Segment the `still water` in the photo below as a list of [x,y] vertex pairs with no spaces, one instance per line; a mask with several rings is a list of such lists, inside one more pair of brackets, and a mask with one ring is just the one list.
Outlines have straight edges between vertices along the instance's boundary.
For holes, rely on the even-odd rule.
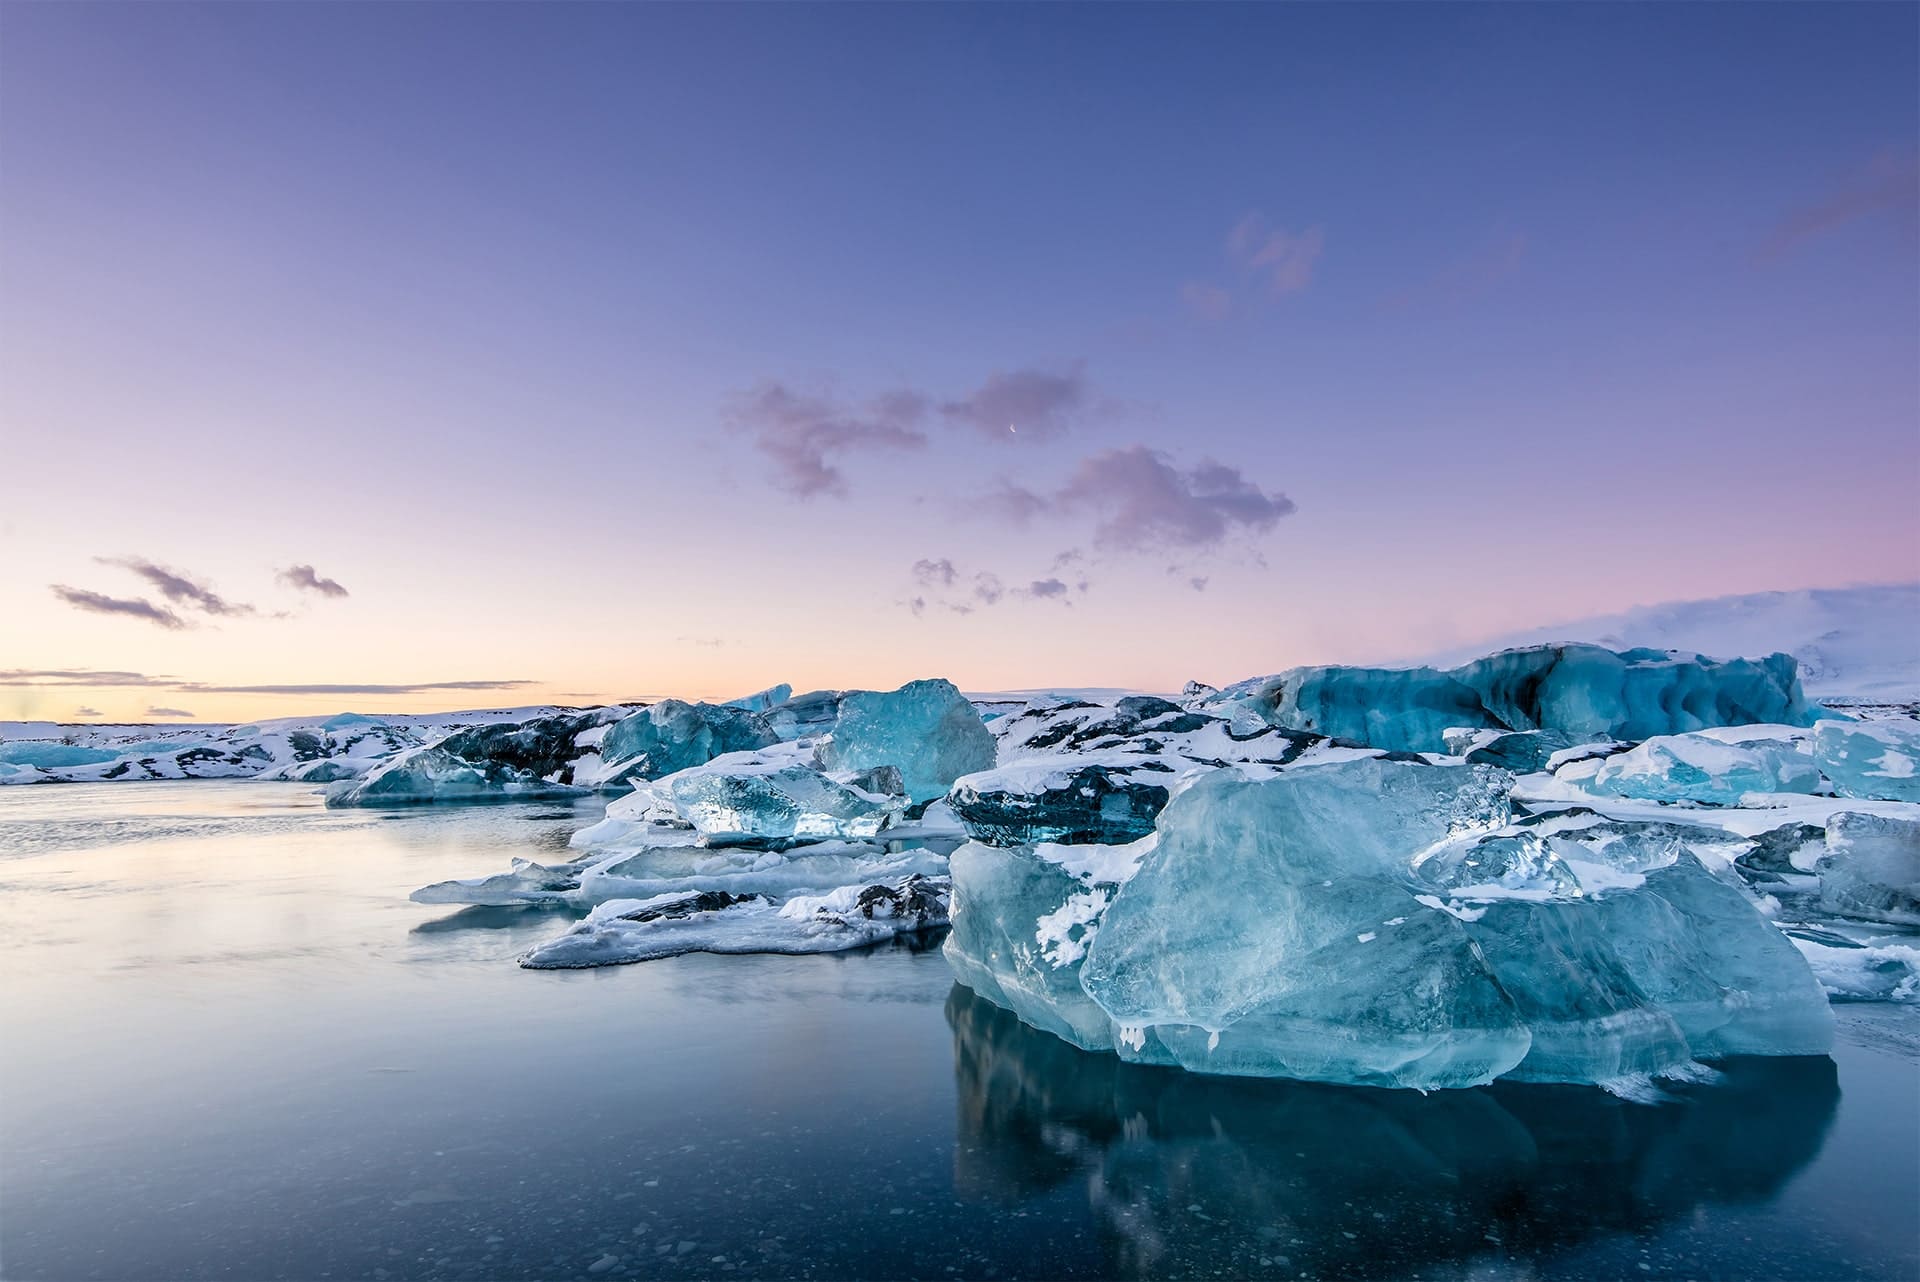
[[9,1279],[847,1277],[1913,1278],[1920,1275],[1920,1012],[1854,1007],[1833,1059],[1747,1060],[1661,1108],[1627,1104],[1592,1090],[1514,1086],[1431,1095],[1204,1078],[1078,1052],[954,988],[936,946],[797,958],[696,956],[593,972],[522,972],[513,956],[567,924],[565,914],[414,906],[412,887],[558,851],[598,805],[510,805],[381,813],[324,811],[309,787],[241,782],[0,788],[0,1274]]

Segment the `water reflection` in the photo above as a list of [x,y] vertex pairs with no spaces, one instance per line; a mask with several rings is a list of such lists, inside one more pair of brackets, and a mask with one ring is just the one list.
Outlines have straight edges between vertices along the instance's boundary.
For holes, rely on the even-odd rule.
[[1752,1058],[1727,1062],[1715,1086],[1676,1088],[1674,1101],[1657,1107],[1629,1104],[1594,1089],[1510,1084],[1431,1094],[1212,1077],[1124,1064],[1114,1057],[1077,1050],[956,985],[945,1006],[953,1035],[959,1111],[954,1183],[959,1197],[1022,1202],[1082,1184],[1114,1273],[1270,1273],[1346,1276],[1403,1275],[1433,1264],[1441,1274],[1492,1257],[1540,1257],[1609,1231],[1640,1230],[1711,1204],[1769,1199],[1817,1153],[1840,1098],[1835,1065],[1829,1058]]

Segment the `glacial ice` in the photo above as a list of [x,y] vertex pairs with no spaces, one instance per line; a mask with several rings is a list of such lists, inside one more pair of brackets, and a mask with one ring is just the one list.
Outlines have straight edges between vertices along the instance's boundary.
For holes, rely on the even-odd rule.
[[918,804],[944,795],[957,777],[992,767],[995,761],[995,740],[973,707],[950,681],[936,679],[911,682],[891,692],[855,691],[841,696],[838,718],[820,753],[820,764],[829,771],[864,771],[889,764],[899,769],[909,799]]
[[1829,914],[1920,927],[1920,815],[1907,819],[1868,813],[1845,812],[1835,815],[1825,828],[1826,855],[1817,862],[1820,906]]
[[1561,768],[1556,776],[1590,793],[1665,802],[1682,801],[1713,805],[1738,805],[1746,793],[1815,793],[1822,787],[1821,772],[1811,756],[1786,737],[1762,737],[1730,742],[1731,736],[1695,733],[1653,737],[1629,750],[1597,760],[1583,760]]
[[1290,766],[1256,779],[1229,768],[1199,775],[1173,797],[1150,835],[1127,846],[966,845],[952,856],[953,926],[946,953],[960,981],[1029,1022],[1086,1048],[1213,1073],[1264,1075],[1430,1089],[1509,1078],[1556,1082],[1617,1082],[1686,1071],[1697,1056],[1821,1053],[1832,1036],[1823,993],[1790,942],[1734,887],[1712,875],[1675,834],[1718,830],[1610,821],[1591,814],[1542,819],[1509,812],[1504,773],[1489,767],[1358,758],[1339,763]]
[[1458,728],[1559,731],[1584,741],[1607,737],[1634,740],[1744,723],[1810,724],[1813,716],[1799,685],[1793,658],[1780,653],[1761,660],[1717,660],[1672,651],[1634,650],[1618,653],[1590,645],[1561,645],[1503,651],[1448,670],[1309,667],[1243,682],[1199,699],[1198,709],[1329,736],[1345,742],[1397,751],[1444,752],[1446,731]]
[[1844,796],[1920,803],[1920,722],[1905,718],[1896,720],[1858,721],[1823,720],[1815,723],[1812,741],[1813,758],[1837,791]]
[[792,698],[792,685],[785,683],[781,683],[767,689],[739,698],[726,701],[725,706],[758,713],[763,713],[776,706],[784,703]]
[[331,786],[325,798],[329,807],[405,805],[498,798],[527,798],[573,792],[572,786],[551,784],[506,766],[491,770],[433,746],[406,751],[382,762],[363,777],[344,780]]
[[727,753],[768,747],[779,741],[769,725],[758,713],[735,707],[667,699],[647,707],[613,724],[599,743],[602,777],[656,779],[705,762]]
[[663,782],[675,809],[711,845],[776,845],[833,838],[872,838],[907,804],[904,797],[863,789],[853,778],[837,779],[811,767],[788,760],[786,754],[734,753],[720,757],[705,765],[677,772]]
[[842,887],[817,895],[795,895],[778,904],[762,895],[709,891],[673,892],[642,899],[604,901],[567,932],[532,949],[520,959],[520,966],[532,969],[580,968],[641,962],[697,951],[720,953],[812,953],[842,951],[943,925],[948,915],[945,882],[915,875],[894,882]]
[[830,733],[838,719],[843,691],[817,690],[788,698],[766,710],[764,716],[769,726],[780,740],[789,741]]

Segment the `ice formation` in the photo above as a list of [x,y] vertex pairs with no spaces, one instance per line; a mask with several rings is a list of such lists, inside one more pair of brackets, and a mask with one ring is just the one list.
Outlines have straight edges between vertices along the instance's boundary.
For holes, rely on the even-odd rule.
[[1814,725],[1811,751],[1820,771],[1831,781],[1835,791],[1844,796],[1920,803],[1920,723],[1902,718],[1862,722],[1823,720]]
[[1636,833],[1588,814],[1555,825],[1509,811],[1507,774],[1485,766],[1362,759],[1288,766],[1256,779],[1233,767],[1205,773],[1176,794],[1149,835],[1127,846],[967,845],[953,855],[953,926],[946,952],[961,981],[1031,1023],[1086,1048],[1203,1071],[1435,1089],[1506,1079],[1612,1083],[1689,1070],[1696,1057],[1824,1052],[1831,1034],[1824,993],[1791,942],[1668,833]]
[[778,904],[764,895],[708,891],[671,892],[640,900],[622,899],[601,903],[570,930],[525,954],[520,965],[532,969],[578,968],[641,962],[696,951],[719,953],[809,953],[843,951],[945,924],[947,902],[944,883],[912,874],[896,882],[842,887],[819,895],[795,895]]
[[859,691],[843,694],[831,734],[822,747],[820,761],[826,769],[858,772],[889,765],[898,768],[908,796],[916,804],[943,796],[958,777],[993,766],[996,742],[977,712],[951,682],[938,679],[911,682],[891,692]]
[[1822,788],[1822,774],[1813,757],[1787,737],[1756,737],[1736,740],[1728,734],[1697,733],[1653,737],[1628,750],[1596,760],[1587,760],[1563,767],[1557,775],[1592,793],[1665,802],[1682,801],[1736,806],[1747,793],[1814,793]]
[[1715,660],[1674,651],[1634,650],[1618,653],[1587,644],[1506,650],[1448,670],[1310,667],[1247,681],[1201,698],[1197,706],[1366,746],[1402,751],[1445,752],[1445,732],[1457,728],[1558,731],[1585,740],[1604,737],[1635,740],[1717,726],[1757,723],[1810,724],[1813,715],[1798,684],[1793,658],[1779,653],[1760,660]]
[[603,776],[610,779],[656,779],[733,752],[768,747],[779,741],[769,725],[758,713],[737,707],[665,699],[615,723],[598,744]]

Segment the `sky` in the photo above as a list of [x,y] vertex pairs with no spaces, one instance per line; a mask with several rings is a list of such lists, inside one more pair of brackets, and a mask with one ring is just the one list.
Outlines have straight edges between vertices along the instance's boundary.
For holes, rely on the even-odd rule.
[[1920,578],[1920,11],[1909,5],[978,6],[77,4],[0,6],[0,717],[237,720],[315,710],[416,710],[864,685],[944,674],[971,690],[1222,682],[1304,663],[1402,659],[1541,624],[1675,599]]

